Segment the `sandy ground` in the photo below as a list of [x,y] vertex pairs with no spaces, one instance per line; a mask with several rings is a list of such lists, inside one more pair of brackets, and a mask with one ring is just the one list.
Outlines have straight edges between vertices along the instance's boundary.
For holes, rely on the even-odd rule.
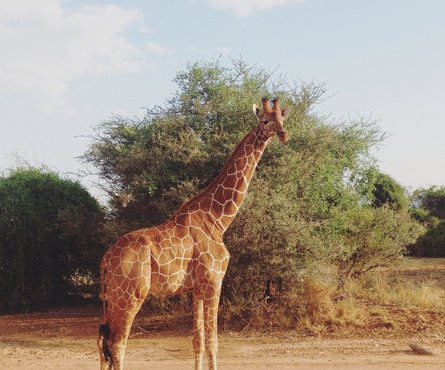
[[[220,334],[219,369],[226,369],[373,369],[445,369],[445,339],[442,335],[423,333],[406,338],[385,336],[367,338],[353,337],[319,338],[307,337],[288,332],[269,335],[254,333],[235,333],[226,331]],[[99,369],[99,363],[96,348],[96,333],[100,318],[96,309],[68,310],[56,310],[38,314],[0,316],[0,369]],[[147,318],[136,318],[127,349],[126,360],[126,369],[166,369],[170,370],[193,369],[193,351],[189,330],[184,325],[156,328],[156,320],[147,326]],[[416,355],[407,345],[412,342],[416,342],[433,351],[433,356]]]

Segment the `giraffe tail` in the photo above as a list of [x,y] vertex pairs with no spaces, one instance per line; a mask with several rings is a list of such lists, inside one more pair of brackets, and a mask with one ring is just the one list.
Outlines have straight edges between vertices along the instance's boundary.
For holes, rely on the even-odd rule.
[[97,342],[100,354],[101,362],[101,369],[112,369],[113,366],[111,352],[110,348],[108,344],[108,340],[110,336],[110,325],[106,322],[107,318],[108,302],[106,282],[107,267],[108,263],[109,257],[108,253],[106,253],[103,258],[100,265],[100,297],[103,302],[103,317],[104,323],[99,326],[99,337]]
[[108,299],[107,294],[106,279],[107,269],[109,257],[108,253],[106,253],[103,258],[100,265],[100,297],[103,303],[103,316],[105,320],[105,318],[107,314],[107,303]]
[[110,328],[108,324],[104,324],[99,325],[99,334],[98,343],[99,349],[101,352],[101,358],[102,360],[102,355],[106,364],[108,364],[108,365],[111,370],[112,366],[112,358],[110,349],[108,345],[108,340],[110,336]]

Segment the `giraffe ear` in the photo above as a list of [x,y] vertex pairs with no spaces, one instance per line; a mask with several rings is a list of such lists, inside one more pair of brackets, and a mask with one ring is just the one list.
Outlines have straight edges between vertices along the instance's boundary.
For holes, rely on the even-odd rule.
[[291,109],[292,108],[288,107],[284,109],[283,109],[281,113],[283,118],[283,120],[287,119],[288,115],[289,116]]
[[256,104],[253,104],[252,107],[254,113],[258,120],[261,121],[263,116],[260,111],[260,110]]

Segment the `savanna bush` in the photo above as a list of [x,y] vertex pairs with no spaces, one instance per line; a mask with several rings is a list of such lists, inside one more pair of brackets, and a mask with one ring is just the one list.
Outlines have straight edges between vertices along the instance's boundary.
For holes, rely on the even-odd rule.
[[413,207],[411,211],[412,216],[426,227],[425,233],[421,235],[415,243],[409,247],[409,251],[412,256],[427,257],[445,257],[445,187],[432,186],[426,189],[418,189],[413,193],[412,200]]
[[73,289],[73,275],[90,277],[91,282],[97,277],[97,266],[99,255],[103,252],[97,232],[103,219],[103,211],[95,199],[78,182],[61,178],[57,173],[37,168],[17,168],[5,177],[0,177],[0,293],[0,311],[26,310],[37,309],[64,302]]

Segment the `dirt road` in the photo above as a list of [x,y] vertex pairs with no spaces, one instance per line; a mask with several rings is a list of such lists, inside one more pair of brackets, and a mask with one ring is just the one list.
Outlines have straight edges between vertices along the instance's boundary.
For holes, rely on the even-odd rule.
[[[423,334],[409,338],[344,338],[318,338],[299,336],[292,333],[279,333],[271,335],[222,332],[220,336],[219,369],[244,369],[384,369],[445,369],[445,338],[435,334]],[[96,334],[99,317],[96,312],[80,311],[65,312],[60,310],[41,314],[0,316],[0,369],[99,369],[99,364],[96,348]],[[126,369],[165,369],[172,370],[193,369],[193,352],[190,334],[185,327],[146,331],[144,327],[145,319],[137,319],[128,344],[126,358]],[[417,342],[434,351],[435,355],[431,356],[416,355],[408,346],[408,342]]]

